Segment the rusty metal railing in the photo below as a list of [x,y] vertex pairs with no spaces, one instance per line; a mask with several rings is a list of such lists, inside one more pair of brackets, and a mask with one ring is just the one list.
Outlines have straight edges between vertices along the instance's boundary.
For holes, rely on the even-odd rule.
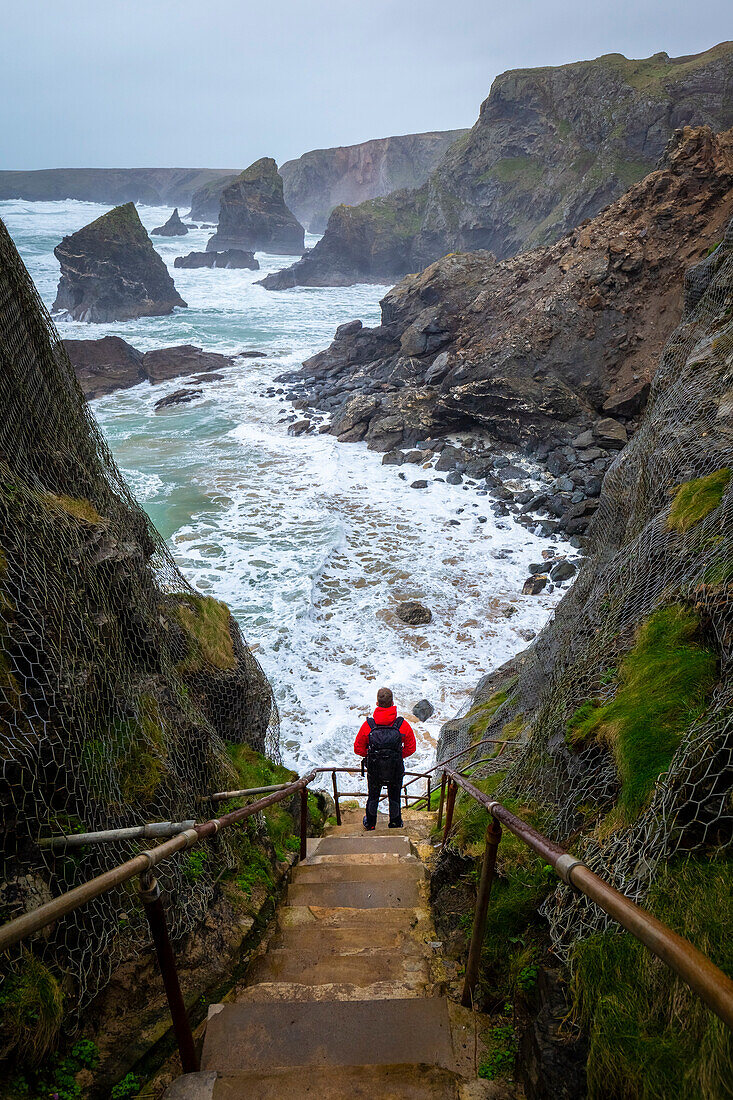
[[[480,877],[462,996],[464,1006],[471,1007],[479,969],[498,848],[504,827],[551,866],[562,881],[589,898],[660,959],[682,979],[727,1026],[733,1030],[733,981],[690,943],[591,871],[583,862],[543,835],[510,811],[498,801],[487,796],[457,771],[445,766],[442,786],[448,785],[445,803],[444,846],[451,831],[457,790],[461,789],[486,808],[490,816]],[[437,822],[439,828],[443,823],[443,798]]]
[[[300,841],[299,858],[304,859],[307,852],[307,788],[318,773],[316,769],[287,785],[280,785],[269,795],[220,817],[211,819],[201,824],[193,824],[173,837],[0,927],[0,951],[8,949],[99,896],[128,881],[138,877],[138,892],[147,920],[167,998],[184,1073],[198,1071],[199,1062],[191,1028],[180,987],[173,949],[170,942],[160,889],[152,870],[157,864],[214,836],[221,830],[246,819],[300,791]],[[255,788],[236,792],[220,792],[225,798],[250,795],[261,789]]]

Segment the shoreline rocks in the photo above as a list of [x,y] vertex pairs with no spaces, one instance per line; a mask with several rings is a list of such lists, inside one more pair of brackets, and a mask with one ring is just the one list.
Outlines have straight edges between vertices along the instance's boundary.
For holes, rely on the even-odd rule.
[[174,268],[192,269],[207,268],[243,269],[259,270],[261,264],[256,260],[253,252],[240,249],[230,249],[220,252],[192,252],[184,256],[179,256],[174,259]]
[[91,400],[117,390],[131,387],[147,381],[155,385],[179,376],[210,373],[232,365],[234,359],[217,353],[207,352],[192,345],[183,345],[141,352],[119,337],[107,336],[97,340],[62,340],[85,397]]
[[178,208],[176,207],[168,220],[161,226],[151,230],[151,235],[170,236],[179,236],[186,235],[189,231],[180,218]]
[[73,234],[66,236],[53,251],[61,266],[61,275],[52,312],[63,316],[55,318],[100,323],[171,314],[176,307],[186,307],[186,303],[178,293],[164,262],[153,246],[133,203],[127,203],[108,212]]
[[207,244],[206,252],[218,252],[232,248],[286,255],[300,255],[304,248],[304,229],[286,205],[283,196],[283,183],[273,159],[265,157],[252,164],[222,191],[217,231]]

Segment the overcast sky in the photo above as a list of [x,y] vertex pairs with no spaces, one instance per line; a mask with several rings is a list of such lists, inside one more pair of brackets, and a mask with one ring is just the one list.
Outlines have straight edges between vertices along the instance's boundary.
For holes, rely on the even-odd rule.
[[0,168],[68,166],[202,166],[240,169],[264,154],[280,162],[313,148],[349,144],[375,137],[472,125],[495,75],[509,68],[560,64],[618,51],[636,59],[663,50],[673,56],[701,51],[733,35],[732,0],[484,0],[3,0],[0,12]]

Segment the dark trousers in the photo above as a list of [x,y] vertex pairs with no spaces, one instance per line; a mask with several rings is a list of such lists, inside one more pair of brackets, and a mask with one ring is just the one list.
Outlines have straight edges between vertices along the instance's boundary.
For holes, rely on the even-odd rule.
[[[377,777],[367,772],[367,780],[368,796],[366,804],[366,815],[367,825],[376,825],[379,800],[384,783]],[[388,795],[389,813],[389,822],[394,823],[401,822],[401,795],[403,775],[398,775],[386,783]]]

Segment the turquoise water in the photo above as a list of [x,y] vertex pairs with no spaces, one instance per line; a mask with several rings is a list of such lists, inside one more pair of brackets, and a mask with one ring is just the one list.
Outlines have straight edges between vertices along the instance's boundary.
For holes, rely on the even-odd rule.
[[[478,678],[517,652],[549,616],[559,593],[524,598],[520,591],[529,566],[549,544],[507,519],[495,520],[484,496],[431,480],[429,490],[413,490],[363,444],[339,446],[331,436],[288,437],[284,419],[291,407],[266,393],[276,375],[328,344],[337,325],[356,317],[377,324],[384,287],[364,286],[267,292],[253,283],[290,261],[258,253],[262,271],[173,270],[174,256],[203,248],[212,230],[197,230],[180,239],[153,238],[189,308],[167,317],[104,325],[59,322],[61,336],[91,338],[115,333],[142,350],[184,342],[231,354],[250,348],[262,352],[261,359],[239,359],[218,381],[204,382],[202,400],[156,413],[154,402],[183,384],[181,378],[152,388],[148,383],[94,401],[91,405],[120,466],[188,578],[202,590],[228,602],[275,687],[281,713],[284,759],[299,771],[310,764],[351,763],[354,733],[381,683],[392,685],[401,712],[425,695],[437,709],[432,721],[415,725],[420,745],[417,762],[428,763],[440,724],[464,706]],[[59,267],[52,250],[61,238],[104,212],[104,207],[82,202],[35,203],[0,202],[0,211],[48,307],[55,296]],[[420,598],[434,611],[432,624],[410,629],[394,617],[395,605],[404,598]],[[163,223],[171,210],[139,206],[141,218],[148,229]]]

